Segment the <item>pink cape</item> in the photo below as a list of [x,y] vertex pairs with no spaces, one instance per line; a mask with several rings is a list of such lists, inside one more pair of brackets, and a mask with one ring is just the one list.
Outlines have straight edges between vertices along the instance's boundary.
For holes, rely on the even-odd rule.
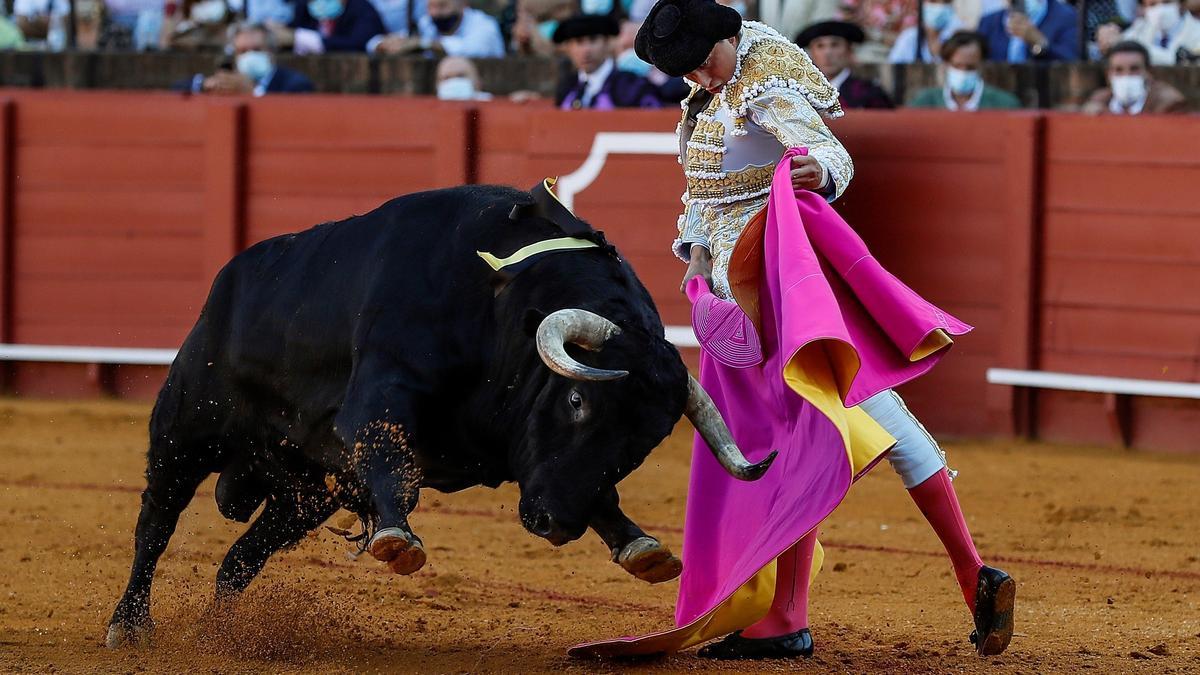
[[964,334],[972,328],[928,303],[883,268],[849,226],[822,198],[808,191],[793,191],[790,177],[791,157],[807,153],[802,147],[786,152],[776,171],[767,208],[746,227],[734,251],[729,276],[734,297],[759,328],[764,358],[761,367],[731,369],[702,351],[700,381],[722,413],[738,445],[752,462],[777,449],[780,455],[765,476],[752,484],[733,479],[720,467],[701,438],[695,437],[684,534],[684,558],[674,629],[649,635],[585,644],[570,649],[571,655],[599,657],[634,655],[680,650],[747,626],[767,612],[774,589],[774,560],[828,516],[844,497],[853,481],[873,465],[894,441],[855,405],[863,400],[927,372],[945,354],[952,335]]

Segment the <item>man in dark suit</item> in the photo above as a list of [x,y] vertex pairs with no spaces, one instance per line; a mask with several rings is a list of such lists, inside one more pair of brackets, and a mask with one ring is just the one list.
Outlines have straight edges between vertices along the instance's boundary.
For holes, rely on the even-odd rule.
[[843,108],[858,108],[891,109],[894,105],[889,96],[874,82],[850,74],[853,61],[853,45],[862,43],[865,38],[864,31],[855,24],[839,21],[824,21],[809,26],[796,36],[795,42],[808,53],[814,64],[839,92],[840,103]]
[[658,108],[662,102],[657,88],[643,77],[617,68],[614,56],[614,39],[620,30],[616,20],[606,15],[577,15],[561,22],[553,35],[554,43],[562,46],[573,66],[560,81],[556,94],[556,105],[565,110],[580,109],[606,110],[621,107]]
[[302,73],[274,65],[271,34],[264,25],[243,23],[235,26],[228,46],[234,58],[212,75],[196,74],[189,81],[176,85],[177,89],[189,90],[194,93],[227,94],[250,94],[261,96],[270,93],[305,93],[314,91],[314,84]]
[[1080,59],[1078,39],[1078,21],[1076,9],[1058,0],[1010,0],[1010,7],[993,12],[982,17],[977,30],[988,42],[987,59],[1000,62],[1021,63],[1032,61],[1074,61]]
[[282,48],[291,47],[296,54],[318,54],[328,52],[365,52],[369,41],[375,36],[386,35],[387,31],[378,12],[369,0],[308,0],[296,2],[294,17],[289,28],[273,27],[276,39]]

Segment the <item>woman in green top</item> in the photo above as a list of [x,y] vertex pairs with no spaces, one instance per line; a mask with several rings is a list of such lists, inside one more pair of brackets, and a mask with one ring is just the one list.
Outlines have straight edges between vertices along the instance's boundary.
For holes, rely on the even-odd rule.
[[944,87],[920,90],[910,103],[910,107],[944,109],[956,111],[973,111],[985,109],[1015,109],[1021,107],[1019,100],[1007,91],[989,86],[984,84],[979,74],[979,69],[985,53],[986,42],[979,33],[962,31],[954,34],[941,45],[940,54],[944,64]]

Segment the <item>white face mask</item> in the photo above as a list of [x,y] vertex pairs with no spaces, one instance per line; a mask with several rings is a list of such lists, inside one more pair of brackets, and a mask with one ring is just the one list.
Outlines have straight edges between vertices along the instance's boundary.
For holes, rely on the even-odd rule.
[[472,100],[475,95],[475,88],[472,79],[467,77],[453,77],[439,82],[437,86],[437,95],[439,99],[446,100]]
[[1140,75],[1123,75],[1121,76],[1112,76],[1110,83],[1114,98],[1122,105],[1129,106],[1142,99],[1146,93],[1146,79]]
[[1149,7],[1145,9],[1144,14],[1147,21],[1154,28],[1163,33],[1169,32],[1174,29],[1182,17],[1180,6],[1178,2],[1168,2]]
[[270,55],[263,51],[246,51],[236,57],[236,67],[238,72],[257,84],[272,70],[272,60]]
[[190,17],[192,21],[204,24],[218,23],[224,19],[227,9],[226,5],[224,0],[203,0],[192,5],[190,12]]
[[961,96],[966,96],[975,92],[981,81],[978,71],[970,70],[964,70],[947,66],[946,72],[946,84],[954,94]]

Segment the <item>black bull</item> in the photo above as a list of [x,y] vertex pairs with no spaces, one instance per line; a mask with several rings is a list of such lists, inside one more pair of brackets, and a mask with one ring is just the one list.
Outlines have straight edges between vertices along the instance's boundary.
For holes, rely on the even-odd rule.
[[741,457],[709,400],[689,376],[676,349],[668,343],[652,300],[629,266],[609,246],[543,254],[519,274],[493,271],[476,252],[506,255],[526,245],[564,236],[559,226],[542,216],[511,214],[514,204],[530,204],[529,192],[479,185],[398,197],[365,215],[264,241],[235,257],[217,276],[199,318],[172,365],[151,417],[147,469],[130,580],[109,624],[109,645],[135,640],[150,628],[149,597],[154,569],[195,489],[209,474],[220,473],[215,497],[224,517],[246,522],[262,506],[254,522],[229,550],[217,574],[218,599],[242,592],[273,553],[299,541],[342,506],[358,514],[370,536],[365,548],[398,573],[412,573],[426,561],[423,547],[406,522],[423,486],[445,491],[516,481],[521,489],[520,519],[527,530],[560,545],[593,527],[628,571],[653,582],[678,575],[679,561],[619,510],[616,484],[638,466],[686,412],[733,475],[753,479],[770,461],[752,466]]

